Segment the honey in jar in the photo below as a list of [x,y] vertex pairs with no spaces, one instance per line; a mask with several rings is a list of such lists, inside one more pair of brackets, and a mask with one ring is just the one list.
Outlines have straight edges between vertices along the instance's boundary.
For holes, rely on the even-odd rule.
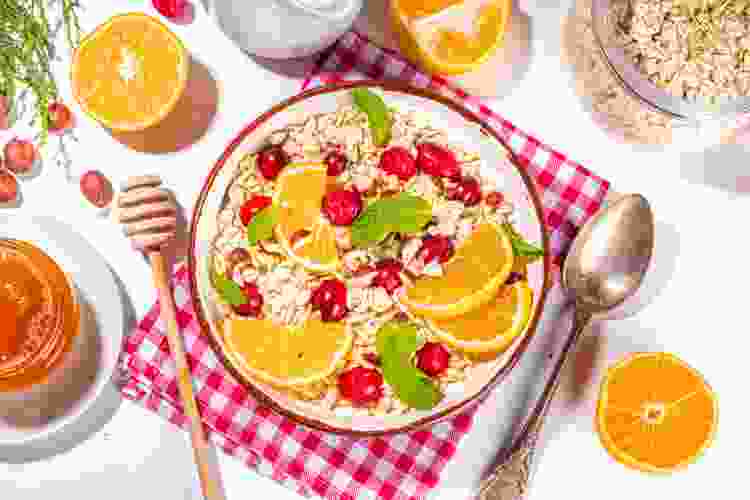
[[44,382],[65,357],[79,331],[79,306],[72,283],[55,261],[39,248],[29,243],[16,240],[0,239],[0,392],[21,391]]

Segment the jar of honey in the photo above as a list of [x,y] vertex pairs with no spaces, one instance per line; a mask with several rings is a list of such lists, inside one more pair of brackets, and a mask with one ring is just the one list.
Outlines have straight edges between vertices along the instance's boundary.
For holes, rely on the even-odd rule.
[[79,334],[80,318],[79,302],[74,284],[56,262],[43,251],[30,243],[9,239],[0,239],[0,394],[24,391],[44,383],[66,358]]

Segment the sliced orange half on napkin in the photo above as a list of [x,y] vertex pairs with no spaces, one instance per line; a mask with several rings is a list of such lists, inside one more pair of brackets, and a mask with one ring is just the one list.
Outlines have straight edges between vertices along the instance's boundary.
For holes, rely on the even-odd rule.
[[674,471],[696,460],[711,444],[717,427],[718,407],[716,397],[699,372],[672,354],[664,353],[641,353],[631,355],[610,368],[602,384],[596,416],[597,431],[604,447],[617,461],[641,471],[663,473]]
[[172,110],[184,91],[188,77],[189,67],[189,56],[180,40],[164,25],[153,17],[139,13],[130,13],[113,17],[83,39],[73,58],[71,74],[73,92],[77,101],[85,112],[107,128],[118,131],[133,131],[142,130],[158,123]]

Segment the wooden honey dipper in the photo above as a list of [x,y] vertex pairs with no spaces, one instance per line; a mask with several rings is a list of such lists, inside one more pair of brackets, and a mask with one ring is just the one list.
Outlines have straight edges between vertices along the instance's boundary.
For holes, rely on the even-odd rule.
[[210,448],[203,427],[196,403],[190,374],[176,317],[176,310],[169,279],[170,275],[165,258],[161,249],[176,238],[177,222],[177,205],[172,195],[161,187],[161,179],[157,176],[139,176],[127,180],[122,187],[122,192],[118,199],[118,218],[135,249],[146,254],[152,267],[154,283],[158,290],[161,316],[167,327],[167,337],[170,349],[176,363],[178,389],[190,428],[190,436],[203,493],[205,500],[223,500],[217,475],[212,475]]

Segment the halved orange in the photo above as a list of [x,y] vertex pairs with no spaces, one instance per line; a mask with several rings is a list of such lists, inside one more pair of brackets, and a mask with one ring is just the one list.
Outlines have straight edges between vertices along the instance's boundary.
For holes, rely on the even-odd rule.
[[533,304],[533,292],[525,281],[519,281],[514,284],[502,287],[494,300],[463,315],[454,318],[429,321],[432,331],[445,342],[465,352],[483,353],[494,352],[499,352],[505,349],[521,334],[525,331],[530,317]]
[[189,56],[180,40],[163,24],[153,17],[140,13],[128,13],[113,17],[84,38],[75,52],[72,64],[71,75],[73,92],[77,101],[86,113],[109,129],[117,131],[137,131],[155,125],[170,113],[182,95],[188,78],[189,66]]
[[718,417],[718,405],[715,395],[700,373],[683,361],[670,353],[637,353],[627,357],[610,368],[602,383],[596,416],[596,428],[602,443],[611,456],[619,462],[641,471],[661,473],[672,472],[693,462],[709,447],[715,434]]
[[248,375],[278,387],[290,387],[310,384],[321,380],[330,375],[349,352],[352,345],[352,333],[348,324],[341,322],[324,322],[319,319],[310,319],[300,327],[294,328],[278,325],[267,319],[235,318],[224,320],[224,336],[227,348],[227,355],[236,367]]
[[327,166],[319,163],[299,163],[288,165],[278,177],[273,200],[279,208],[278,222],[275,230],[280,243],[289,257],[311,271],[330,272],[336,270],[340,264],[333,226],[323,216],[321,210],[322,201],[328,188],[329,179],[327,175]]
[[450,75],[465,73],[474,69],[483,63],[502,45],[512,5],[510,0],[463,1],[459,0],[391,0],[391,21],[402,49],[408,57],[424,66],[428,71]]
[[453,257],[444,266],[444,274],[439,277],[420,277],[396,298],[415,315],[429,319],[455,318],[481,307],[494,299],[500,288],[505,282],[513,267],[514,257],[512,246],[508,235],[503,228],[486,222],[478,225],[467,241],[458,249]]

